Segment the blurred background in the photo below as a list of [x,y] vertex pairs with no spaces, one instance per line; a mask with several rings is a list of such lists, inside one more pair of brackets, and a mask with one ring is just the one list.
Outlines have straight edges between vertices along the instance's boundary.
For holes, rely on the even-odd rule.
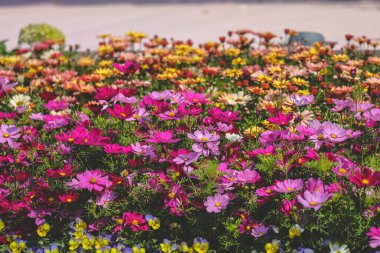
[[98,44],[97,34],[106,33],[123,36],[127,31],[140,31],[153,35],[158,34],[165,37],[185,40],[190,38],[196,43],[217,40],[219,36],[224,35],[230,30],[243,29],[250,29],[257,32],[272,32],[281,36],[285,27],[299,31],[310,31],[322,33],[327,41],[336,41],[339,48],[345,41],[345,34],[352,34],[356,36],[364,35],[375,40],[380,39],[380,0],[268,0],[139,0],[110,0],[106,1],[94,0],[0,0],[0,40],[7,40],[7,46],[11,48],[16,46],[20,28],[31,23],[48,23],[62,30],[65,35],[67,44],[80,44],[82,49],[95,49]]

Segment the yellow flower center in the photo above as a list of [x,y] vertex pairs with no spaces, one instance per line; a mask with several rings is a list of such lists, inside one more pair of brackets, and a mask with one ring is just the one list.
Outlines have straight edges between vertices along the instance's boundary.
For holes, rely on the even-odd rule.
[[169,198],[173,199],[175,197],[175,193],[174,192],[170,192],[172,193],[169,193],[168,197],[169,195]]
[[317,140],[323,140],[324,139],[324,135],[322,134],[318,134],[317,138],[319,139]]
[[215,207],[219,207],[220,205],[219,201],[218,203],[217,201],[215,204]]
[[170,113],[169,111],[169,116],[172,117],[176,116],[175,115],[175,114],[172,110]]
[[3,134],[4,139],[5,138],[7,138],[11,135],[7,133]]
[[311,201],[309,204],[312,206],[315,206],[316,204],[316,202],[315,201]]
[[69,142],[73,142],[74,140],[75,139],[71,137],[69,138],[68,139]]
[[139,224],[138,220],[133,220],[132,223],[132,225],[136,225],[135,226]]
[[367,185],[369,184],[369,180],[367,179],[363,179],[362,182],[362,184]]
[[287,190],[288,191],[292,191],[294,189],[292,187],[288,187]]
[[335,134],[331,134],[331,137],[335,139],[336,137],[337,139],[337,135]]
[[266,191],[264,192],[268,193],[272,193],[272,190],[270,189],[266,189]]
[[90,183],[95,184],[97,180],[95,180],[97,179],[92,177],[90,180]]
[[201,139],[201,141],[207,141],[209,139],[207,137],[203,137],[199,139]]
[[348,171],[346,169],[342,168],[340,168],[339,171],[341,174],[344,174]]
[[140,115],[135,115],[134,118],[136,119],[140,119],[141,118]]
[[72,201],[72,199],[71,198],[67,198],[66,202],[71,203]]

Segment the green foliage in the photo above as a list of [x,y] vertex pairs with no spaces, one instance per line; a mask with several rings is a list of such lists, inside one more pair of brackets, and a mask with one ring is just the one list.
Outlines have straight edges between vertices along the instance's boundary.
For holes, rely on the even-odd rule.
[[18,42],[21,43],[33,44],[36,43],[41,42],[45,40],[51,40],[59,44],[64,44],[65,40],[65,37],[63,33],[59,29],[52,26],[48,24],[42,23],[40,24],[30,24],[22,28],[21,29],[19,35]]

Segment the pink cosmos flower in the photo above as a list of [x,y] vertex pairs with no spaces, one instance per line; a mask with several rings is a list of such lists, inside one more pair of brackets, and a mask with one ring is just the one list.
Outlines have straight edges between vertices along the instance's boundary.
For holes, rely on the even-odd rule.
[[347,137],[346,130],[335,124],[330,122],[331,121],[327,121],[322,124],[323,127],[322,132],[325,138],[332,142],[333,143],[337,143],[342,142],[347,139]]
[[214,135],[207,131],[202,132],[198,130],[191,134],[189,132],[188,136],[189,138],[194,140],[194,141],[203,143],[207,142],[211,142],[218,141],[220,137],[218,135]]
[[229,199],[228,195],[224,194],[223,195],[218,193],[213,196],[208,197],[204,204],[206,207],[207,212],[212,213],[212,212],[216,213],[220,213],[223,209],[227,209],[226,208],[229,203]]
[[370,244],[369,242],[370,247],[375,248],[376,248],[380,246],[380,227],[371,227],[370,230],[366,235],[370,237]]
[[123,64],[114,63],[113,65],[116,69],[125,74],[133,74],[138,70],[140,69],[140,65],[137,63],[133,61],[127,61]]
[[279,126],[285,126],[289,124],[289,123],[293,118],[293,114],[290,113],[285,115],[284,116],[283,112],[279,112],[275,117],[273,117],[268,118],[268,121],[271,123],[275,124]]
[[236,181],[241,184],[249,184],[247,183],[253,184],[260,180],[261,178],[259,174],[256,170],[247,169],[243,171],[239,171],[236,177]]
[[318,192],[320,191],[311,192],[308,190],[306,190],[303,195],[303,197],[300,195],[297,196],[297,200],[306,208],[312,208],[317,211],[318,210],[319,210],[323,203],[328,200],[329,196],[329,194],[325,192]]
[[173,136],[172,131],[166,130],[168,131],[161,132],[153,130],[153,135],[150,135],[149,138],[148,140],[147,138],[147,142],[150,143],[174,143],[179,141],[181,139],[173,139]]
[[49,110],[53,110],[57,111],[67,109],[69,105],[65,100],[56,101],[54,100],[50,100],[49,102],[45,104],[45,108]]
[[151,158],[152,159],[156,158],[157,156],[155,153],[155,147],[153,146],[146,145],[142,145],[138,142],[136,143],[131,145],[133,152],[134,153],[138,155],[147,156]]
[[122,217],[124,224],[124,226],[126,226],[130,227],[133,231],[137,232],[142,231],[147,231],[149,227],[146,221],[143,217],[143,215],[139,214],[136,212],[125,212]]
[[86,189],[91,192],[91,191],[96,190],[94,191],[100,192],[111,185],[111,181],[108,181],[108,176],[104,176],[102,172],[98,170],[93,170],[95,171],[86,171],[83,173],[77,175],[77,179],[73,179],[71,182],[67,183],[67,186],[72,189],[72,188],[79,189]]
[[277,179],[274,186],[274,190],[277,192],[282,193],[288,193],[296,191],[301,190],[303,186],[303,182],[302,179],[287,179],[283,181],[277,181]]
[[134,113],[133,108],[130,104],[126,104],[123,106],[117,104],[112,108],[114,109],[109,108],[108,111],[109,114],[117,118],[122,120],[126,120],[126,119],[131,117],[133,114]]
[[14,140],[19,138],[21,135],[20,133],[21,129],[13,125],[8,125],[2,124],[0,127],[0,143],[6,143],[12,148],[16,148],[20,145],[18,143],[14,141]]
[[173,94],[168,90],[165,90],[161,92],[154,91],[149,94],[150,97],[155,100],[168,100],[172,98]]
[[113,201],[116,197],[115,193],[112,191],[107,190],[103,192],[97,198],[97,200],[96,205],[104,207],[107,207],[109,203]]

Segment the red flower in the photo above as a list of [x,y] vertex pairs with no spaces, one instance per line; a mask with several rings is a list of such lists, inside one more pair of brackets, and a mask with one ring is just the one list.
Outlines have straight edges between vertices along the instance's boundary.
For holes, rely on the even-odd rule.
[[124,226],[127,226],[131,228],[132,230],[137,232],[142,231],[147,231],[148,229],[148,225],[146,221],[141,214],[139,214],[136,212],[130,213],[132,212],[125,212],[123,215]]
[[354,183],[355,184],[359,187],[369,187],[376,186],[380,184],[380,171],[375,172],[371,169],[367,167],[364,167],[361,171],[358,167],[355,171],[350,177],[350,182]]
[[58,170],[48,169],[46,172],[46,176],[52,178],[62,178],[67,177],[73,175],[73,171],[78,167],[73,167],[69,164],[65,164],[63,168]]
[[71,193],[60,195],[58,196],[60,201],[63,203],[72,203],[76,201],[78,197],[77,195],[72,192],[69,192]]
[[113,116],[122,120],[124,120],[131,117],[133,114],[133,109],[131,105],[129,104],[125,104],[123,108],[120,104],[116,104],[113,109],[109,108],[108,111],[109,114]]

